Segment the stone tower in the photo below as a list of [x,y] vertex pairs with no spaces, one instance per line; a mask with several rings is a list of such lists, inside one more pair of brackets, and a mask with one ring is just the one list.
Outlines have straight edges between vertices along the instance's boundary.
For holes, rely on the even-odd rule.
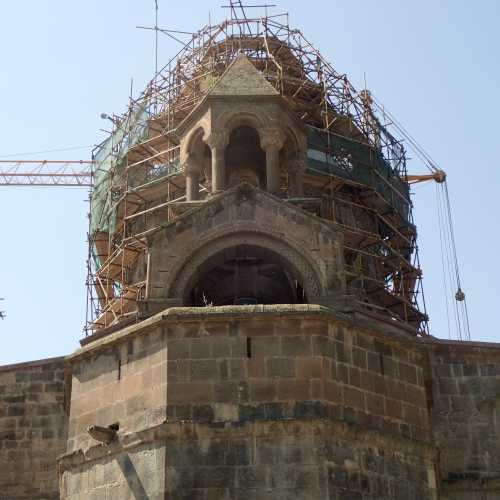
[[[114,117],[114,133],[97,148],[91,207],[88,334],[77,351],[64,359],[0,369],[0,388],[15,407],[10,423],[13,452],[0,450],[9,498],[210,500],[215,499],[376,500],[493,499],[497,493],[498,451],[492,443],[497,418],[494,408],[500,362],[499,346],[444,343],[428,336],[426,314],[419,305],[420,277],[404,149],[378,118],[368,91],[356,92],[345,76],[337,73],[299,33],[271,18],[257,21],[234,19],[202,29],[122,116]],[[43,466],[37,461],[46,436],[51,440]],[[10,457],[18,457],[20,473],[10,466]],[[36,426],[27,445],[24,429]],[[38,410],[48,418],[28,417]]]
[[[385,159],[381,143],[389,138],[372,112],[367,92],[358,98],[363,114],[358,124],[375,133],[367,134],[326,102],[326,116],[337,124],[329,130],[310,123],[323,117],[319,102],[306,104],[278,90],[250,46],[270,42],[256,37],[238,48],[201,97],[176,119],[175,128],[159,131],[166,119],[160,112],[150,120],[147,140],[140,142],[157,151],[175,146],[178,152],[174,183],[183,193],[172,201],[162,196],[169,182],[144,178],[153,161],[128,154],[128,198],[141,195],[148,201],[119,209],[113,229],[98,222],[93,241],[100,260],[101,296],[115,292],[119,265],[110,258],[120,247],[104,249],[103,241],[115,241],[119,231],[143,246],[121,248],[126,285],[141,283],[135,311],[103,308],[82,348],[70,357],[73,379],[67,454],[61,460],[62,498],[107,492],[110,498],[335,498],[344,492],[371,493],[371,498],[404,498],[408,490],[419,499],[435,498],[436,488],[421,357],[412,339],[425,331],[425,317],[415,302],[419,271],[413,264],[415,229],[411,222],[408,186],[403,179],[404,158]],[[283,86],[305,71],[289,46],[281,42],[281,65],[289,68]],[[314,96],[321,88],[306,78],[297,91]],[[175,99],[188,99],[189,87],[183,87]],[[102,326],[110,310],[117,318]],[[130,177],[144,186],[132,190]],[[147,165],[136,174],[134,164]]]

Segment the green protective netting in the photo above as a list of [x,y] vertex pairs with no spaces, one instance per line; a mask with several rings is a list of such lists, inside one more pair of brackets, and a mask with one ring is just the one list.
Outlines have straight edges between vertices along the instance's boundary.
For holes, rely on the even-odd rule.
[[308,127],[308,168],[313,169],[372,187],[389,203],[393,206],[404,219],[408,221],[410,214],[410,200],[409,187],[393,170],[384,158],[382,153],[369,146],[345,137]]
[[128,149],[147,137],[148,131],[148,119],[149,115],[147,105],[136,105],[123,121],[113,132],[108,139],[103,142],[94,156],[96,166],[93,173],[93,185],[91,196],[90,235],[100,231],[112,233],[115,229],[116,219],[116,202],[119,195],[125,188],[126,177],[125,172],[126,165],[125,158]]

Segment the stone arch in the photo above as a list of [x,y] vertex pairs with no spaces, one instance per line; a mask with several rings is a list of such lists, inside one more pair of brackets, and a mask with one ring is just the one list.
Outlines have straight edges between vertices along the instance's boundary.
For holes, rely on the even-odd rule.
[[285,143],[288,138],[289,142],[293,145],[294,149],[294,152],[297,156],[300,155],[300,150],[301,150],[299,137],[293,129],[293,128],[289,126],[286,126],[282,128],[286,138]]
[[196,154],[200,154],[204,151],[200,148],[205,145],[204,140],[208,134],[208,130],[201,124],[192,129],[183,140],[181,146],[181,158],[186,159],[190,155]]
[[167,292],[168,298],[181,298],[183,302],[198,277],[198,269],[209,259],[224,250],[244,244],[262,248],[280,256],[284,263],[300,281],[309,300],[324,295],[324,280],[312,257],[306,255],[294,245],[287,241],[264,232],[252,230],[242,230],[238,227],[234,227],[223,234],[201,242],[190,254],[186,256],[173,272],[170,286]]
[[262,140],[263,134],[263,129],[269,126],[269,120],[261,113],[257,113],[250,108],[239,106],[237,106],[232,109],[222,114],[217,120],[217,128],[222,128],[227,129],[229,133],[236,128],[243,126],[247,126],[255,129]]
[[227,146],[225,155],[226,165],[226,175],[225,186],[231,187],[243,182],[247,182],[262,189],[266,190],[266,153],[262,148],[259,133],[254,127],[238,124],[238,126],[233,128],[229,134],[229,141]]

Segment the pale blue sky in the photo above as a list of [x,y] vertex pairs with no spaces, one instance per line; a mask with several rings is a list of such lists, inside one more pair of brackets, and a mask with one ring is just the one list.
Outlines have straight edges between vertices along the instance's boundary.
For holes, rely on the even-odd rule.
[[[463,286],[468,298],[472,339],[499,341],[495,316],[500,295],[498,199],[500,182],[497,154],[500,110],[500,72],[498,55],[500,48],[500,3],[496,1],[435,0],[403,1],[319,1],[278,0],[276,12],[289,11],[290,19],[340,72],[346,72],[355,86],[361,89],[365,72],[368,86],[429,152],[448,175]],[[132,76],[136,94],[154,74],[154,34],[134,28],[154,23],[154,0],[82,0],[27,0],[23,2],[2,2],[2,29],[0,33],[0,95],[2,99],[0,129],[0,156],[62,148],[85,147],[74,151],[46,153],[34,157],[56,159],[88,159],[90,147],[105,137],[99,129],[108,125],[98,117],[101,112],[122,112],[127,103]],[[66,354],[75,349],[82,334],[85,311],[85,280],[87,192],[79,188],[0,188],[1,241],[0,254],[0,309],[7,309],[7,319],[0,322],[0,364]],[[430,184],[415,189],[414,200],[427,304],[431,319],[431,334],[448,337],[444,308],[435,187]],[[219,8],[222,0],[196,0],[172,1],[160,0],[160,26],[192,32],[208,21],[209,9],[213,19],[221,20],[228,12]],[[166,62],[178,49],[178,44],[162,36],[160,40],[160,62]],[[413,171],[425,171],[415,159],[411,164]]]

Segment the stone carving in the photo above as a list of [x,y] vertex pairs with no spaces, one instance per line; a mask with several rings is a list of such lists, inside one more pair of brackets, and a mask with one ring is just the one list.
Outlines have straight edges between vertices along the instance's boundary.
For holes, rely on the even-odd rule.
[[174,275],[168,297],[183,297],[188,293],[199,267],[209,258],[223,250],[243,244],[253,245],[267,249],[281,256],[301,279],[304,288],[308,297],[319,297],[323,291],[318,274],[308,259],[287,243],[248,225],[243,228],[238,224],[223,233],[218,233],[217,237],[202,241],[194,251],[185,258],[178,271]]
[[222,149],[226,148],[229,143],[229,131],[224,128],[219,128],[221,129],[212,130],[207,138],[204,139],[205,143],[209,145],[212,148],[218,149]]
[[274,149],[279,151],[283,146],[285,139],[285,135],[280,128],[269,127],[262,130],[261,145],[262,149],[266,151],[269,149]]

